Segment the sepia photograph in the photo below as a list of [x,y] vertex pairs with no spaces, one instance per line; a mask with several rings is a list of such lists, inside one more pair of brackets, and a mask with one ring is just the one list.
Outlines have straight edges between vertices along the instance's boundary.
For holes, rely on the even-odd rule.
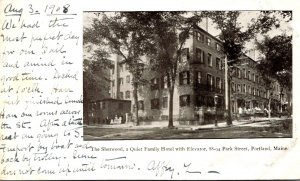
[[157,140],[180,139],[241,139],[264,138],[293,138],[292,65],[292,11],[281,11],[274,11],[123,11],[116,12],[90,11],[83,11],[83,141],[110,140]]

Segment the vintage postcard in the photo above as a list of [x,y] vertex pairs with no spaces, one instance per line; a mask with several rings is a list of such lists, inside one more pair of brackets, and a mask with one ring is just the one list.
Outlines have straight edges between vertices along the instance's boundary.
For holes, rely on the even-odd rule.
[[232,0],[216,1],[140,1],[126,0],[77,2],[73,1],[21,1],[1,0],[0,8],[0,178],[4,180],[84,179],[111,180],[139,179],[144,180],[249,180],[300,179],[298,168],[300,161],[299,154],[298,94],[297,75],[299,53],[299,3],[295,0],[280,2],[261,0],[239,2]]

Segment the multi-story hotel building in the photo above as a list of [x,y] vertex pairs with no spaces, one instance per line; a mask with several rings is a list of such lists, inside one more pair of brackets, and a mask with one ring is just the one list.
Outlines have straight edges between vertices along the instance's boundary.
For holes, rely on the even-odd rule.
[[[217,115],[223,115],[224,111],[224,97],[225,93],[224,68],[224,56],[222,52],[221,43],[218,39],[213,36],[199,27],[195,27],[190,33],[190,38],[186,41],[178,68],[178,74],[174,91],[173,110],[175,124],[202,124],[209,121],[211,116],[216,114],[215,109],[217,105]],[[267,107],[269,95],[273,97],[272,106],[273,110],[278,110],[281,102],[287,98],[282,92],[279,83],[274,80],[272,94],[265,86],[261,75],[256,69],[257,62],[245,55],[235,63],[234,67],[230,67],[231,71],[231,95],[230,93],[231,108],[233,115],[239,112],[240,106],[245,114],[250,114],[254,111],[261,112]],[[138,92],[139,114],[142,123],[154,122],[167,123],[168,118],[169,98],[165,75],[151,71],[145,71],[145,79],[147,79],[148,84],[140,87]],[[124,64],[119,56],[115,56],[115,64],[111,71],[111,79],[110,94],[113,99],[122,100],[131,100],[131,113],[135,105],[133,105],[133,90],[131,82],[132,76],[128,70],[128,67]],[[145,61],[146,66],[148,61]]]

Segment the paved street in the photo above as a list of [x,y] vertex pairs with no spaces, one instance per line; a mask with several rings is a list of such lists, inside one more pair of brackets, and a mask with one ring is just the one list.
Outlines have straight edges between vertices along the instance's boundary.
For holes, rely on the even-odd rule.
[[285,123],[288,123],[288,120],[276,120],[270,121],[266,120],[264,121],[238,121],[240,122],[234,121],[232,126],[228,127],[225,122],[219,123],[217,128],[211,124],[207,125],[195,126],[184,126],[186,125],[179,126],[174,129],[169,129],[165,127],[153,126],[141,126],[119,125],[90,125],[84,127],[84,140],[107,140],[140,139],[174,139],[217,138],[273,138],[292,137],[292,132],[291,125]]

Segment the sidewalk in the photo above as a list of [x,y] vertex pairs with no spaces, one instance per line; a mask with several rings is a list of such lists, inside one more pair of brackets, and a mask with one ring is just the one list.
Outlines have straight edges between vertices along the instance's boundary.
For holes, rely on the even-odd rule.
[[[215,124],[197,125],[175,125],[174,129],[185,130],[193,130],[210,129],[214,129],[227,128],[242,125],[254,123],[250,120],[242,120],[238,121],[234,120],[232,121],[232,125],[228,126],[226,122],[222,122],[218,123],[218,126],[213,125]],[[157,125],[142,125],[136,126],[132,124],[134,123],[130,123],[128,124],[115,124],[105,125],[101,124],[89,125],[84,125],[84,127],[93,128],[114,128],[133,129],[167,129],[167,126]]]
[[225,122],[219,122],[217,127],[213,124],[201,125],[175,125],[174,129],[168,129],[167,124],[159,125],[145,125],[135,126],[132,124],[98,125],[84,125],[85,129],[84,134],[84,139],[87,140],[123,140],[132,139],[136,140],[151,139],[188,139],[195,138],[199,139],[204,138],[260,138],[268,137],[266,138],[275,137],[291,137],[291,128],[280,124],[285,122],[279,122],[271,120],[244,120],[236,121],[235,119],[229,127]]

